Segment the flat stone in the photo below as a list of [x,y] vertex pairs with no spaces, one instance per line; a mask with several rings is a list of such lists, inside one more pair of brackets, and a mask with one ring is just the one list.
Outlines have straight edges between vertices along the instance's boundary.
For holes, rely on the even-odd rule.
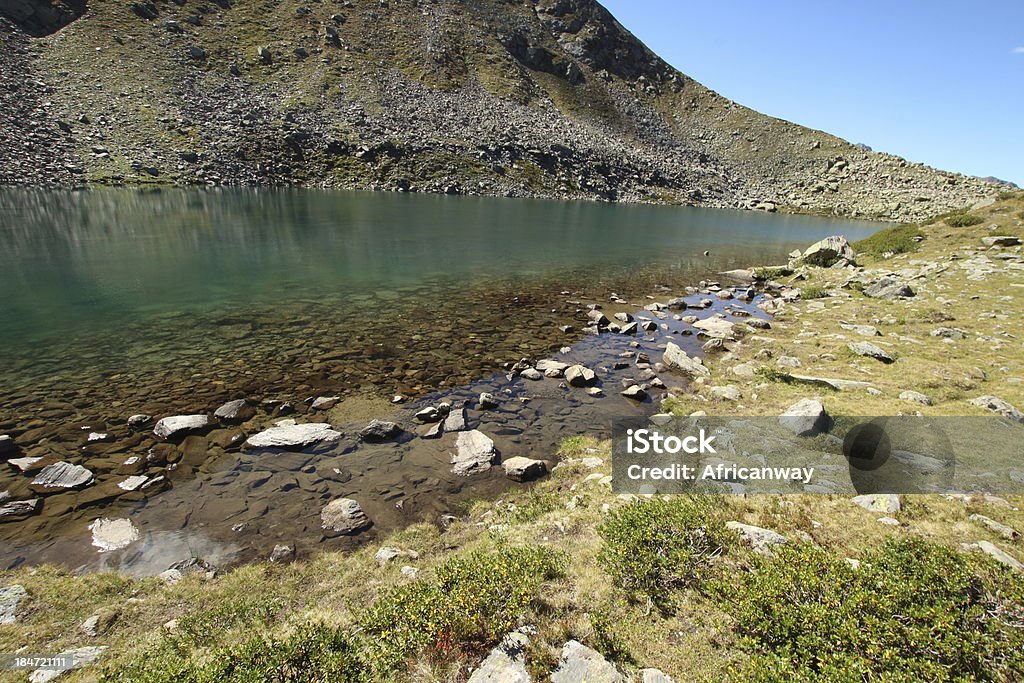
[[183,415],[164,418],[157,422],[153,431],[156,436],[165,440],[169,440],[205,431],[211,426],[208,416],[204,415]]
[[0,625],[5,625],[14,624],[17,619],[17,610],[21,602],[27,595],[27,591],[22,585],[16,584],[0,587]]
[[443,430],[447,433],[453,433],[463,431],[467,429],[467,412],[464,406],[457,408],[453,408],[446,417],[443,423]]
[[971,544],[963,544],[964,549],[972,550],[970,549],[978,550],[991,557],[1001,564],[1019,573],[1024,572],[1024,564],[1012,556],[1007,553],[991,542],[982,540]]
[[545,359],[537,362],[535,366],[538,371],[543,372],[545,376],[553,378],[563,376],[565,371],[569,366],[569,364],[550,359]]
[[853,332],[856,334],[863,336],[870,337],[882,336],[880,331],[875,327],[870,325],[852,324],[840,324],[841,329]]
[[140,538],[139,529],[128,519],[104,519],[96,520],[89,524],[88,528],[92,533],[92,545],[98,548],[101,553],[120,549],[129,545]]
[[910,298],[916,296],[916,292],[906,283],[891,277],[884,277],[865,288],[862,292],[869,297],[890,300],[905,298]]
[[1004,400],[994,396],[989,395],[970,400],[971,405],[996,413],[1002,416],[1018,422],[1024,422],[1024,414],[1012,405]]
[[992,247],[1011,247],[1021,245],[1021,239],[1017,237],[1013,236],[999,235],[1001,236],[987,236],[982,238],[982,242],[985,246]]
[[518,482],[528,481],[536,478],[542,476],[547,473],[547,465],[544,461],[518,456],[506,460],[502,462],[502,466],[508,478]]
[[80,488],[91,484],[94,479],[93,473],[84,467],[62,461],[44,467],[36,476],[30,485],[33,490],[44,493]]
[[251,437],[246,441],[246,445],[251,448],[269,448],[287,450],[300,450],[315,446],[334,443],[340,440],[343,434],[334,430],[330,424],[324,423],[309,423],[305,424],[281,425],[270,428]]
[[647,392],[641,387],[639,385],[633,384],[621,392],[621,395],[632,400],[639,401],[644,401],[648,396]]
[[538,381],[543,379],[545,375],[542,372],[535,368],[527,368],[520,373],[520,376],[528,380],[534,381]]
[[866,494],[853,497],[852,502],[861,507],[872,512],[891,513],[899,512],[901,509],[901,501],[899,496],[895,494]]
[[887,352],[875,345],[868,342],[854,342],[848,344],[848,349],[853,353],[860,356],[872,358],[887,364],[895,363],[895,358]]
[[89,646],[62,652],[55,656],[59,660],[70,662],[68,668],[58,668],[36,669],[29,674],[29,683],[48,683],[71,671],[82,668],[96,661],[106,650],[107,646]]
[[[7,461],[7,464],[24,474],[31,473],[35,468],[32,467],[44,459],[41,457],[26,457],[22,458],[14,458]],[[42,469],[41,467],[37,469]]]
[[674,683],[674,680],[669,676],[660,670],[652,668],[646,668],[639,671],[641,678],[639,683]]
[[134,475],[126,478],[117,484],[118,488],[129,492],[138,490],[144,486],[149,479],[146,475]]
[[734,385],[727,385],[723,386],[712,386],[709,390],[713,396],[726,400],[733,401],[739,401],[742,396],[740,389]]
[[867,389],[871,387],[870,383],[865,381],[818,377],[793,374],[788,375],[793,380],[800,383],[818,386],[824,386],[839,391],[862,389]]
[[799,436],[811,436],[828,431],[830,424],[830,419],[824,407],[819,400],[811,399],[802,399],[788,408],[779,419],[779,424]]
[[772,554],[774,546],[790,543],[788,539],[775,531],[734,521],[727,521],[726,527],[739,533],[743,542],[755,552],[762,554]]
[[220,406],[214,413],[214,417],[224,422],[243,422],[252,418],[255,414],[255,410],[249,405],[245,399],[237,399],[226,403]]
[[734,333],[735,323],[715,316],[699,320],[692,326],[708,337],[730,340],[734,338]]
[[152,416],[145,414],[136,414],[127,418],[127,423],[129,427],[137,428],[149,423],[152,419]]
[[702,359],[689,357],[680,347],[673,343],[669,342],[663,355],[663,362],[669,369],[681,372],[691,377],[709,377],[711,373],[709,369],[703,365]]
[[626,683],[626,678],[609,662],[598,652],[585,646],[577,641],[571,640],[563,646],[559,663],[555,671],[551,675],[551,683]]
[[532,679],[526,668],[525,655],[525,649],[529,642],[528,638],[524,633],[514,632],[505,636],[497,647],[493,649],[468,679],[468,683],[532,683]]
[[310,407],[315,410],[322,410],[324,411],[329,410],[337,405],[341,400],[341,396],[321,396],[314,399]]
[[971,520],[981,523],[995,533],[1007,540],[1014,541],[1021,539],[1021,534],[1011,527],[996,521],[990,518],[980,514],[973,514],[969,516]]
[[383,442],[397,437],[402,431],[401,427],[397,424],[393,422],[377,420],[372,421],[361,430],[359,435],[364,441],[371,442]]
[[398,548],[385,546],[381,548],[375,553],[374,558],[377,563],[381,565],[385,565],[404,554],[402,550]]
[[438,422],[441,418],[441,414],[436,407],[428,406],[415,413],[414,418],[421,423],[431,423]]
[[0,504],[0,523],[11,521],[15,521],[38,513],[42,507],[42,499],[37,499],[9,501]]
[[564,374],[567,382],[570,386],[579,387],[584,387],[591,386],[597,381],[596,373],[592,370],[582,365],[573,365],[566,369]]
[[355,534],[370,527],[372,523],[361,507],[354,499],[341,498],[330,502],[321,511],[322,528],[332,532],[348,535]]
[[934,329],[930,332],[930,336],[937,338],[955,340],[965,340],[969,334],[969,331],[959,328],[942,326]]
[[932,406],[933,404],[932,400],[922,393],[910,390],[899,393],[899,399],[905,401],[920,404],[926,406]]
[[499,457],[499,453],[491,439],[478,430],[459,432],[455,445],[456,449],[452,455],[453,473],[460,476],[470,476],[488,471]]

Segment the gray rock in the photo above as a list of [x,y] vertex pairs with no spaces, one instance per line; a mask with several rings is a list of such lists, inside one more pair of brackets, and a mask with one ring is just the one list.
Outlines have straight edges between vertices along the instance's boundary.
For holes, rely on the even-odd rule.
[[293,561],[295,558],[295,549],[289,545],[277,544],[274,548],[269,558],[269,562],[280,563],[285,563]]
[[85,667],[100,658],[107,648],[106,646],[89,646],[60,652],[54,659],[71,663],[67,668],[60,668],[35,669],[29,675],[29,683],[48,683],[71,671]]
[[341,439],[342,434],[334,430],[330,424],[324,423],[310,423],[304,424],[278,425],[252,436],[246,441],[246,445],[251,448],[268,448],[286,450],[300,450],[311,447],[335,443]]
[[485,392],[480,394],[478,401],[478,405],[481,410],[488,410],[496,408],[499,406],[498,400],[490,393]]
[[648,396],[647,392],[641,387],[639,385],[633,384],[621,392],[621,395],[632,400],[639,401],[644,401]]
[[626,678],[598,652],[581,644],[577,641],[573,640],[566,643],[563,647],[558,667],[551,675],[551,683],[626,683]]
[[804,264],[822,267],[832,267],[838,263],[849,264],[854,264],[856,254],[846,238],[842,236],[830,236],[810,246],[804,251],[799,260]]
[[377,563],[381,565],[385,565],[404,554],[401,549],[393,547],[386,546],[381,548],[375,553],[374,558]]
[[[638,330],[638,324],[635,322],[631,322],[624,325],[619,329],[619,333],[625,335],[631,336],[637,334]],[[645,323],[645,325],[651,323]]]
[[982,238],[982,242],[985,246],[992,247],[1011,247],[1021,245],[1021,239],[1014,236],[1003,236],[987,236]]
[[528,481],[542,476],[547,473],[547,465],[544,461],[532,459],[524,457],[513,457],[502,462],[502,466],[508,478],[518,482]]
[[670,299],[667,303],[668,308],[674,310],[684,310],[688,307],[685,298],[680,297],[676,298]]
[[488,471],[499,457],[499,453],[491,439],[478,430],[460,432],[456,440],[456,450],[452,455],[453,473],[460,476],[470,476]]
[[538,381],[544,379],[544,374],[535,368],[527,368],[520,373],[520,376],[528,380],[534,381]]
[[130,427],[137,428],[149,423],[152,419],[151,415],[141,414],[136,414],[127,418],[127,423]]
[[149,477],[142,475],[133,475],[125,478],[125,479],[118,483],[118,487],[123,490],[131,492],[141,489],[149,480]]
[[899,395],[899,399],[904,401],[916,403],[926,406],[932,406],[933,404],[932,400],[927,396],[919,392],[908,390],[900,393]]
[[875,345],[868,342],[853,342],[848,344],[849,350],[853,353],[860,356],[872,358],[887,364],[895,363],[895,358],[887,352]]
[[910,298],[916,296],[916,292],[906,283],[891,277],[884,277],[862,290],[864,294],[870,297],[888,300],[894,300],[904,298]]
[[872,512],[891,513],[899,512],[901,509],[901,502],[899,496],[895,494],[866,494],[853,497],[852,502],[863,508]]
[[991,557],[1001,564],[1018,573],[1024,572],[1024,564],[989,541],[979,541],[972,544],[963,544],[964,550],[978,550]]
[[841,329],[853,332],[859,335],[869,337],[881,336],[881,332],[875,327],[870,325],[854,324],[844,324],[846,323],[840,325]]
[[13,521],[36,514],[42,509],[42,499],[37,499],[9,501],[0,504],[0,523],[8,521]]
[[762,318],[751,317],[746,320],[746,324],[750,327],[759,330],[766,330],[771,329],[772,326],[770,321]]
[[444,432],[451,433],[463,431],[467,429],[467,413],[465,407],[459,407],[451,410],[444,420],[443,427]]
[[566,369],[564,374],[567,382],[570,386],[579,387],[585,387],[594,385],[597,379],[594,371],[582,365],[573,365]]
[[17,617],[17,611],[20,604],[27,595],[26,589],[22,585],[14,584],[0,588],[0,625],[4,625],[15,624]]
[[712,316],[693,323],[693,327],[697,329],[703,334],[709,337],[718,338],[729,340],[734,339],[734,333],[735,323],[716,316]]
[[739,533],[743,542],[755,552],[762,554],[772,554],[774,546],[790,543],[788,539],[775,531],[734,521],[726,522],[726,527]]
[[214,417],[224,422],[244,422],[256,415],[254,409],[249,405],[245,399],[236,399],[228,402],[220,406],[214,413]]
[[83,487],[92,483],[94,479],[93,473],[84,467],[62,461],[44,467],[36,476],[30,485],[32,489],[43,493],[74,489]]
[[538,371],[542,372],[548,377],[554,378],[563,376],[565,371],[569,366],[569,364],[554,360],[546,359],[537,362],[535,367]]
[[211,424],[207,415],[183,415],[164,418],[157,422],[153,431],[156,436],[165,440],[169,440],[204,431],[210,428]]
[[341,498],[330,502],[321,511],[322,528],[328,531],[348,535],[355,534],[370,527],[372,523],[358,503],[353,499]]
[[727,385],[723,386],[712,386],[709,390],[713,396],[726,400],[733,401],[739,401],[742,397],[740,389],[734,385]]
[[1012,405],[1004,400],[994,396],[986,395],[971,400],[970,404],[977,407],[996,413],[1002,416],[1018,422],[1024,422],[1024,414]]
[[329,410],[337,405],[341,400],[341,396],[321,396],[314,399],[310,407],[315,410]]
[[720,338],[712,338],[703,345],[702,349],[705,354],[723,352],[728,350],[725,344],[725,340]]
[[437,422],[441,419],[441,415],[437,408],[432,406],[429,406],[418,411],[414,416],[416,420],[422,423],[432,423]]
[[1014,541],[1021,539],[1021,534],[1013,528],[980,514],[972,514],[970,517],[971,520],[981,523],[995,533],[1001,536],[1007,540]]
[[626,312],[619,312],[612,315],[615,319],[623,323],[630,323],[634,321],[633,317],[630,313]]
[[966,339],[968,335],[968,331],[960,328],[948,327],[940,327],[930,331],[930,336],[937,338],[956,340],[961,340]]
[[96,520],[89,524],[88,528],[92,533],[92,545],[99,548],[100,553],[122,549],[140,538],[139,529],[128,519],[103,519]]
[[394,438],[400,434],[402,430],[396,423],[392,422],[378,420],[374,419],[360,431],[360,436],[364,441],[371,442],[383,442]]
[[799,436],[811,436],[828,431],[830,424],[830,419],[823,405],[815,399],[802,399],[788,408],[784,414],[779,417],[779,424]]
[[468,683],[532,683],[532,679],[526,668],[525,657],[525,649],[529,642],[528,637],[521,632],[513,632],[505,636],[497,647],[493,649],[468,679]]
[[663,355],[663,362],[669,369],[677,371],[694,378],[701,377],[710,377],[710,370],[704,366],[701,359],[689,357],[680,347],[673,343],[669,342]]
[[599,326],[606,326],[610,324],[609,320],[600,310],[595,309],[588,311],[588,317],[591,321]]
[[640,671],[641,679],[640,683],[674,683],[674,680],[669,676],[660,670],[652,668],[646,668],[641,670]]

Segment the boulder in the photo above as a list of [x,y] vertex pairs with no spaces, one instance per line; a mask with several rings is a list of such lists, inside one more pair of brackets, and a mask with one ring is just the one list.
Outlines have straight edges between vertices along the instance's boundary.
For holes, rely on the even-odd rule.
[[933,404],[932,400],[927,396],[917,391],[908,390],[900,393],[899,395],[899,399],[905,401],[920,404],[926,406],[932,406]]
[[246,445],[251,448],[265,448],[287,450],[301,450],[317,446],[335,443],[341,439],[342,434],[332,428],[330,424],[324,423],[309,423],[307,424],[288,424],[275,426],[251,437],[246,441]]
[[363,428],[359,434],[364,441],[371,442],[383,442],[394,438],[403,431],[397,424],[393,422],[377,420],[375,419]]
[[644,401],[648,396],[647,392],[641,387],[639,385],[633,384],[621,392],[621,395],[632,400],[639,401]]
[[626,678],[609,662],[598,652],[572,639],[563,646],[559,663],[550,678],[551,683],[626,683]]
[[478,405],[481,410],[487,410],[497,408],[499,404],[498,400],[490,393],[485,392],[480,394],[478,401]]
[[4,625],[15,624],[17,617],[17,611],[20,604],[27,595],[26,589],[22,585],[14,584],[0,588],[0,625]]
[[991,395],[986,395],[971,400],[969,404],[998,414],[1009,419],[1019,422],[1024,422],[1024,414],[1019,410],[1009,403],[1002,399]]
[[529,641],[527,636],[519,632],[512,632],[505,636],[497,647],[493,649],[468,679],[468,683],[532,683],[532,679],[526,668],[525,655],[525,649]]
[[182,415],[163,418],[157,422],[153,431],[157,437],[166,440],[171,440],[183,437],[187,435],[204,432],[212,426],[207,415]]
[[863,508],[872,512],[889,513],[899,512],[901,509],[901,501],[898,495],[894,494],[866,494],[853,497],[851,501]]
[[689,357],[680,347],[673,343],[669,342],[663,355],[663,362],[669,369],[681,372],[693,378],[702,377],[709,377],[711,373],[703,364],[702,359]]
[[460,432],[456,440],[456,450],[452,455],[453,473],[460,476],[470,476],[488,471],[499,457],[499,453],[491,439],[478,430]]
[[987,236],[982,238],[982,243],[988,247],[1010,247],[1022,245],[1020,237],[1002,235],[1000,236]]
[[872,358],[887,364],[895,363],[895,358],[887,352],[879,347],[868,342],[853,342],[848,344],[848,349],[853,353],[860,356]]
[[35,491],[42,493],[50,493],[84,487],[92,483],[94,479],[93,473],[84,467],[62,461],[44,467],[31,482],[30,487]]
[[535,367],[538,371],[542,372],[548,377],[561,377],[568,368],[569,364],[554,360],[546,359],[537,362]]
[[107,649],[106,646],[89,646],[61,652],[54,657],[54,662],[68,662],[66,667],[57,667],[34,669],[29,675],[29,683],[48,683],[59,678],[70,671],[82,668],[96,661],[103,653]]
[[730,340],[734,338],[734,330],[735,324],[723,318],[715,316],[699,320],[692,325],[704,335],[709,337]]
[[577,387],[585,387],[594,385],[597,380],[596,373],[592,370],[582,365],[577,364],[567,368],[564,373],[566,380],[570,386]]
[[356,500],[345,498],[341,498],[330,502],[321,510],[322,528],[330,532],[348,535],[355,534],[370,527],[372,523]]
[[787,544],[790,540],[775,531],[734,521],[726,522],[726,527],[738,533],[741,537],[743,543],[759,554],[772,554],[774,546]]
[[779,419],[779,424],[799,436],[811,436],[828,431],[830,424],[830,419],[824,407],[819,400],[811,399],[802,399],[788,408]]
[[843,236],[830,236],[808,247],[802,254],[799,261],[804,264],[821,267],[831,267],[839,263],[845,265],[854,264],[856,255],[848,240]]
[[502,466],[508,478],[518,482],[523,482],[537,478],[547,473],[547,465],[544,461],[532,459],[524,457],[514,457],[503,461]]
[[96,520],[89,524],[88,528],[92,533],[92,545],[98,548],[100,553],[122,549],[140,538],[140,532],[129,519],[104,519]]
[[600,310],[595,309],[588,311],[587,316],[591,321],[599,326],[606,326],[610,324],[609,320]]
[[534,381],[538,381],[544,379],[544,374],[536,368],[525,368],[520,374],[520,376],[528,380]]
[[892,277],[883,277],[863,290],[864,294],[870,297],[888,300],[894,300],[904,298],[910,298],[916,296],[916,292],[906,283]]
[[467,413],[465,407],[453,408],[446,417],[443,424],[443,430],[447,433],[451,433],[463,431],[467,429]]

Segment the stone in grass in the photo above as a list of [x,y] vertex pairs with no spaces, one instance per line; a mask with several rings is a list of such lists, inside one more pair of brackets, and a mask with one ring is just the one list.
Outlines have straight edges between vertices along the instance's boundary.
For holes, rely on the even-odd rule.
[[341,498],[330,502],[321,511],[322,528],[330,532],[348,535],[356,534],[370,527],[372,523],[356,500],[345,498]]
[[54,657],[55,662],[66,662],[68,666],[33,670],[29,675],[29,683],[48,683],[59,678],[70,671],[82,668],[96,661],[106,650],[107,646],[89,646],[61,652]]
[[548,467],[544,461],[519,456],[508,459],[502,462],[502,466],[508,478],[518,482],[528,481],[536,478],[542,476],[547,473]]
[[20,604],[28,594],[24,586],[18,584],[14,584],[0,588],[0,625],[7,625],[15,623],[17,618],[17,611]]
[[513,632],[506,635],[501,641],[488,655],[468,679],[468,683],[532,683],[532,679],[526,668],[525,650],[529,642],[528,636],[520,632]]
[[867,296],[887,300],[893,300],[906,298],[910,298],[916,296],[916,292],[906,283],[891,277],[884,277],[876,282],[866,287],[862,292]]
[[1014,541],[1019,540],[1022,536],[1013,528],[980,514],[972,514],[970,517],[971,520],[981,523],[992,531],[998,534],[1007,540]]
[[760,554],[771,554],[774,546],[787,544],[790,540],[775,531],[733,521],[726,522],[726,527],[740,534],[742,541],[754,551]]
[[961,547],[965,550],[978,550],[993,558],[998,562],[1018,573],[1024,572],[1024,564],[989,541],[979,541],[971,544],[962,544]]
[[813,399],[804,399],[792,405],[779,418],[779,424],[799,436],[812,436],[828,431],[830,424],[830,418],[820,401]]
[[452,455],[453,473],[460,476],[470,476],[488,471],[499,457],[499,453],[492,440],[484,434],[478,430],[460,432],[456,440],[456,450]]
[[860,356],[872,358],[887,364],[895,363],[895,358],[890,354],[877,346],[868,342],[854,342],[848,344],[848,349],[853,353]]
[[995,396],[987,395],[970,400],[970,404],[977,407],[996,413],[1002,416],[1018,422],[1024,422],[1024,414],[1008,402]]
[[933,404],[932,400],[927,396],[919,392],[908,390],[900,393],[899,395],[899,399],[904,401],[916,403],[926,406],[932,406]]
[[866,494],[853,497],[852,500],[855,504],[865,509],[873,512],[890,513],[900,512],[901,508],[901,501],[899,496],[895,494]]
[[558,666],[550,677],[551,683],[625,683],[627,679],[609,662],[598,652],[572,639],[563,646]]
[[653,668],[645,668],[639,672],[641,676],[640,683],[674,683],[674,680],[669,676],[660,670]]

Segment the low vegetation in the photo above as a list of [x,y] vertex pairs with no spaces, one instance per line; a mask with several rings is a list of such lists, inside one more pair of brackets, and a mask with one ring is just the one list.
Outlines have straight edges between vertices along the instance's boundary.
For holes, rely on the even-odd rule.
[[967,212],[963,212],[961,213],[954,213],[948,216],[944,220],[944,222],[951,227],[968,227],[980,224],[985,220],[980,217]]
[[878,257],[888,254],[894,255],[912,252],[917,250],[925,235],[917,224],[904,224],[883,229],[864,239],[853,244],[854,249],[861,254],[867,254]]

